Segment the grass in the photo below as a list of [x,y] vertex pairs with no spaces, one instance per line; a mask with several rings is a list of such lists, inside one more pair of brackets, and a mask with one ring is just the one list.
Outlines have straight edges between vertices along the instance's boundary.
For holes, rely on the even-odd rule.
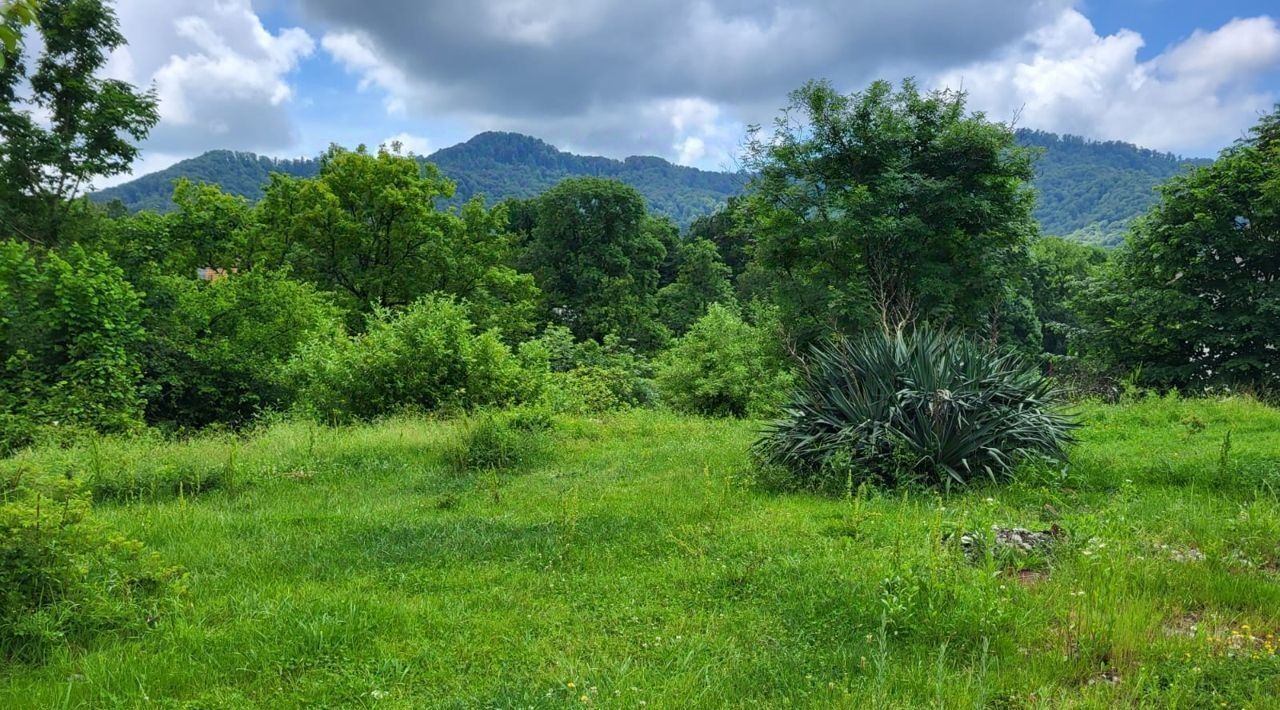
[[[99,636],[86,648],[64,648],[42,663],[0,669],[0,707],[660,707],[789,706],[830,707],[1272,707],[1280,689],[1280,664],[1273,638],[1280,630],[1280,412],[1247,400],[1150,399],[1119,406],[1086,405],[1080,443],[1066,473],[1027,469],[1013,485],[951,493],[856,490],[839,499],[753,487],[746,454],[758,425],[642,412],[564,421],[552,435],[552,452],[529,469],[458,472],[446,461],[465,425],[454,422],[405,420],[334,430],[282,423],[243,439],[211,438],[178,443],[106,440],[73,450],[40,450],[0,463],[84,476],[103,500],[98,514],[188,571],[188,591],[144,634]],[[990,540],[992,526],[1051,527],[1065,531],[1053,548],[1033,554],[965,554],[960,533]]]

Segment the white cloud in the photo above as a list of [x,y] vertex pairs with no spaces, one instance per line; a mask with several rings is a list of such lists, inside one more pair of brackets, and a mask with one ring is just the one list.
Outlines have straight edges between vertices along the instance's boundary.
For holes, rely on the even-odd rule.
[[361,35],[351,32],[337,32],[324,35],[321,45],[347,72],[361,76],[359,90],[364,91],[376,89],[386,93],[384,105],[389,115],[402,116],[406,113],[408,101],[412,98],[415,90],[403,72],[380,57],[372,44]]
[[1126,30],[1102,37],[1088,19],[1076,10],[1066,10],[1049,26],[1035,30],[991,60],[944,72],[935,78],[935,84],[967,89],[973,107],[987,110],[995,119],[1018,119],[1018,125],[1103,139],[1126,140],[1145,147],[1207,156],[1236,138],[1277,100],[1274,94],[1256,88],[1264,73],[1280,69],[1280,29],[1272,18],[1236,19],[1211,32],[1200,31],[1149,60],[1139,62],[1138,55],[1145,42],[1140,34]]
[[106,73],[142,86],[154,86],[160,103],[161,120],[144,148],[157,153],[190,153],[215,147],[254,150],[281,150],[293,144],[297,134],[286,105],[295,95],[288,78],[315,49],[315,41],[301,28],[287,28],[273,34],[265,28],[248,0],[170,0],[163,3],[145,0],[121,0],[117,7],[122,31],[132,43],[112,54]]

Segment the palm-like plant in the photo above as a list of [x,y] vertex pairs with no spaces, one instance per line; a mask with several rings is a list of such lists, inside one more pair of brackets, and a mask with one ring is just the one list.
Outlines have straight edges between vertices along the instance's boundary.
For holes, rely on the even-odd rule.
[[1077,423],[1062,411],[1063,398],[1049,380],[1017,354],[997,351],[957,334],[921,327],[910,333],[872,334],[852,339],[835,341],[816,347],[798,389],[783,418],[768,426],[754,449],[762,460],[789,469],[801,482],[820,485],[835,478],[842,482],[850,475],[890,484],[912,480],[948,487],[984,476],[994,480],[1009,476],[1018,462],[1032,457],[1063,461]]

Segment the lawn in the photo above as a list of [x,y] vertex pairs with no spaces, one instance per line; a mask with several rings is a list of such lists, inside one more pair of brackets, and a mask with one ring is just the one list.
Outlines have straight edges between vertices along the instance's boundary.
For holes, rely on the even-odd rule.
[[[458,473],[445,462],[463,424],[410,418],[339,430],[283,422],[244,437],[205,437],[185,442],[105,440],[74,449],[41,449],[0,464],[70,472],[91,482],[101,517],[187,571],[184,587],[146,631],[100,635],[85,647],[60,649],[42,662],[0,669],[0,707],[740,707],[1275,707],[1280,689],[1280,472],[1280,412],[1245,399],[1187,400],[1153,398],[1121,405],[1083,405],[1081,439],[1067,472],[1027,469],[1016,484],[955,492],[850,490],[843,497],[778,492],[753,484],[748,454],[757,423],[687,418],[649,411],[559,421],[544,459],[516,471]],[[1056,525],[1060,535],[1043,549],[1022,553],[995,545],[993,526],[1046,530]]]

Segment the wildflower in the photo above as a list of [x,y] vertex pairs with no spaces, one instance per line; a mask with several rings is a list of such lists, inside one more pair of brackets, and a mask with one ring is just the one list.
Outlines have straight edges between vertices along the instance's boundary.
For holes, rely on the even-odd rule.
[[571,681],[566,684],[568,689],[572,689],[576,688],[576,686],[574,682]]

